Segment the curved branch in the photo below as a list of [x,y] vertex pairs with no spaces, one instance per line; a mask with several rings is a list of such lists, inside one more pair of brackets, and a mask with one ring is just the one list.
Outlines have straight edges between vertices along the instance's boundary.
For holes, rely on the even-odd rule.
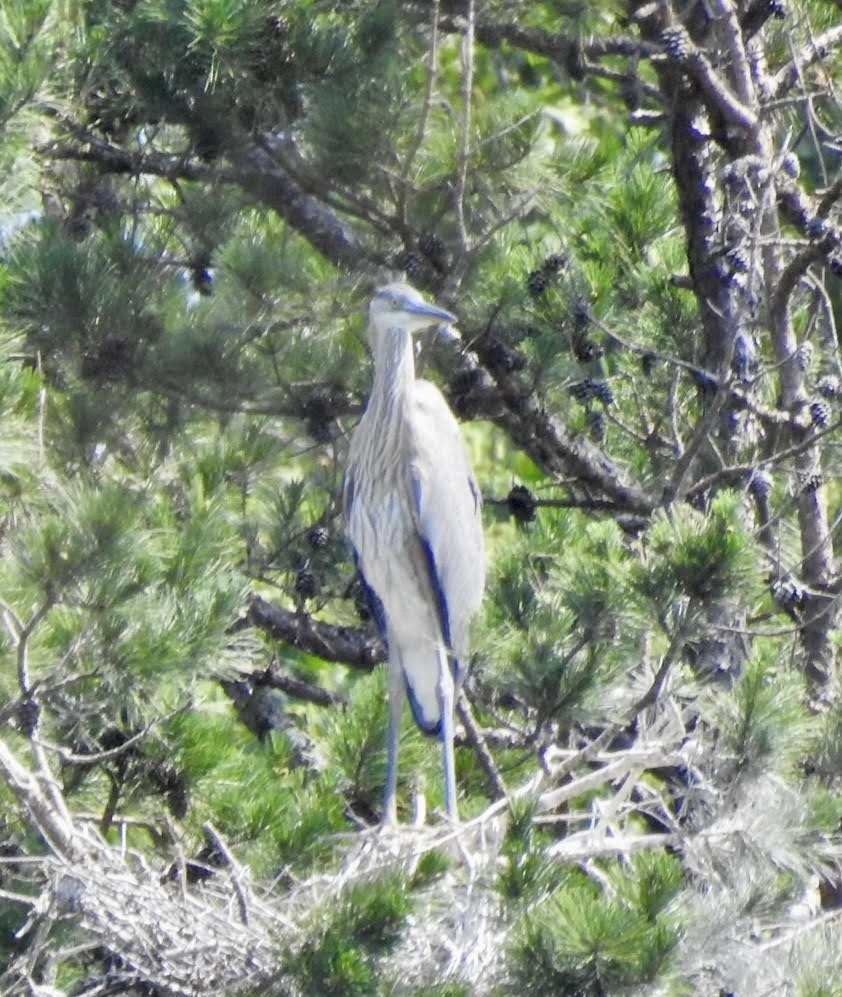
[[[684,74],[695,83],[706,106],[712,111],[718,112],[731,124],[746,130],[751,134],[756,133],[758,126],[757,116],[738,95],[734,94],[725,80],[721,77],[705,54],[694,44],[686,30],[679,26],[670,26],[667,30],[674,33],[672,48],[668,55],[670,62],[680,68]],[[748,74],[737,74],[740,78]]]
[[129,150],[101,139],[87,129],[65,122],[77,140],[55,142],[44,148],[53,158],[94,163],[110,173],[160,176],[170,180],[213,181],[239,185],[264,205],[278,214],[328,260],[338,266],[351,269],[359,268],[362,248],[352,232],[333,211],[309,193],[263,148],[253,139],[240,146],[233,144],[227,152],[230,166],[199,163],[189,154],[165,154],[149,148]]

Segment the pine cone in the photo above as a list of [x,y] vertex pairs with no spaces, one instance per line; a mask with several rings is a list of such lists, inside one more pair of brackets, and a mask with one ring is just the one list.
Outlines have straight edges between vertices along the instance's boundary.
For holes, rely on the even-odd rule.
[[643,372],[648,378],[653,372],[657,363],[657,357],[651,353],[644,353],[641,357],[640,364],[641,362],[641,368]]
[[428,269],[423,258],[416,253],[408,250],[403,250],[394,257],[395,266],[406,274],[407,278],[412,281],[425,279]]
[[579,402],[586,403],[594,398],[593,380],[588,378],[581,381],[573,383],[569,389],[572,396]]
[[828,228],[827,222],[822,218],[815,216],[808,220],[804,226],[806,235],[812,239],[819,239],[823,237]]
[[535,520],[537,504],[531,492],[524,485],[515,485],[510,491],[507,497],[507,504],[510,514],[519,522],[523,524]]
[[726,255],[730,268],[731,273],[747,273],[750,268],[749,260],[743,248],[736,245],[727,251]]
[[810,404],[810,413],[813,424],[819,428],[826,428],[829,424],[832,413],[831,408],[827,401],[819,399],[814,401]]
[[814,492],[823,485],[823,476],[819,472],[810,474],[800,474],[798,480],[801,493],[807,493]]
[[326,528],[319,526],[313,526],[307,533],[307,540],[311,547],[315,549],[323,549],[328,545],[329,539],[329,533]]
[[34,734],[37,727],[40,715],[40,706],[34,699],[26,698],[17,707],[15,714],[15,719],[19,732],[26,737],[30,737]]
[[419,238],[418,245],[421,252],[439,272],[445,273],[448,268],[448,256],[446,246],[444,242],[439,236],[432,232],[425,232]]
[[602,346],[584,335],[576,336],[572,344],[574,355],[579,363],[588,363],[598,359],[603,355],[604,351]]
[[603,414],[600,410],[592,409],[587,412],[587,422],[590,435],[595,442],[603,442],[605,435],[605,419]]
[[550,282],[549,277],[543,269],[538,269],[529,273],[526,284],[529,294],[534,297],[539,297],[545,292]]
[[541,268],[546,274],[551,275],[557,274],[567,264],[567,259],[564,254],[558,253],[547,256],[543,262]]
[[802,342],[797,348],[795,355],[795,359],[798,366],[802,371],[807,371],[812,364],[814,352],[812,343],[806,342]]
[[489,361],[495,366],[507,372],[514,372],[522,369],[526,364],[526,359],[523,354],[516,350],[513,350],[500,343],[494,343],[489,347],[488,357]]
[[692,49],[692,42],[685,28],[679,25],[665,27],[661,34],[661,41],[667,55],[678,61],[683,61],[689,56]]
[[317,595],[320,589],[320,584],[315,574],[307,568],[303,568],[298,571],[294,586],[295,593],[305,600],[313,598]]
[[818,392],[826,398],[831,399],[837,398],[842,392],[842,382],[834,375],[824,375],[818,381],[816,385]]

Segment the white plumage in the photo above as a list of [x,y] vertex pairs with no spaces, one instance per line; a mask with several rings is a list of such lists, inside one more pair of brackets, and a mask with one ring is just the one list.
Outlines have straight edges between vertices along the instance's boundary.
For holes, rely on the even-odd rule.
[[446,806],[450,818],[457,819],[453,748],[453,703],[467,663],[470,618],[481,602],[485,576],[480,498],[457,422],[440,391],[431,383],[415,379],[412,332],[455,320],[451,314],[428,304],[409,284],[390,284],[378,291],[370,304],[369,340],[374,360],[374,381],[369,403],[352,438],[343,494],[348,533],[389,652],[389,717],[387,778],[384,799],[384,820],[394,821],[400,711],[407,690],[415,719],[423,730],[442,738]]

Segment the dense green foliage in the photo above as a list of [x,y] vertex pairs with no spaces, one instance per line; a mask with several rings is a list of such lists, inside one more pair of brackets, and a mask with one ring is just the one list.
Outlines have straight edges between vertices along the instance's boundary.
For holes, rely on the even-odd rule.
[[[159,882],[207,897],[229,875],[233,910],[249,882],[279,918],[266,933],[285,982],[260,977],[264,949],[226,985],[234,992],[583,994],[740,992],[837,993],[840,886],[842,711],[837,670],[840,353],[839,105],[834,90],[842,31],[833,3],[724,0],[695,4],[243,0],[0,0],[0,410],[0,990],[26,995],[43,983],[73,994],[203,992],[171,989],[115,938],[42,903],[38,930],[21,931],[34,897],[61,893],[48,858],[77,859],[36,805],[39,797],[78,840],[101,837]],[[465,693],[480,736],[467,725],[456,754],[462,816],[480,819],[456,846],[447,835],[383,845],[382,868],[348,854],[374,852],[385,766],[383,653],[344,538],[339,497],[348,437],[368,392],[364,307],[372,287],[398,272],[458,315],[463,344],[424,342],[417,361],[460,415],[483,496],[490,577]],[[408,824],[424,800],[431,825],[442,807],[439,751],[404,718],[398,810]]]

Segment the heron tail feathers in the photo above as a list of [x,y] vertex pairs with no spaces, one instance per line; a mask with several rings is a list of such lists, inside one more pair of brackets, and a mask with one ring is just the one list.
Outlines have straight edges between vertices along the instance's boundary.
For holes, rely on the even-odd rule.
[[440,736],[442,723],[439,673],[440,661],[445,660],[455,686],[454,699],[461,682],[461,670],[457,661],[446,653],[444,649],[425,648],[406,652],[401,657],[400,663],[404,678],[407,694],[414,720],[421,731],[430,736]]

